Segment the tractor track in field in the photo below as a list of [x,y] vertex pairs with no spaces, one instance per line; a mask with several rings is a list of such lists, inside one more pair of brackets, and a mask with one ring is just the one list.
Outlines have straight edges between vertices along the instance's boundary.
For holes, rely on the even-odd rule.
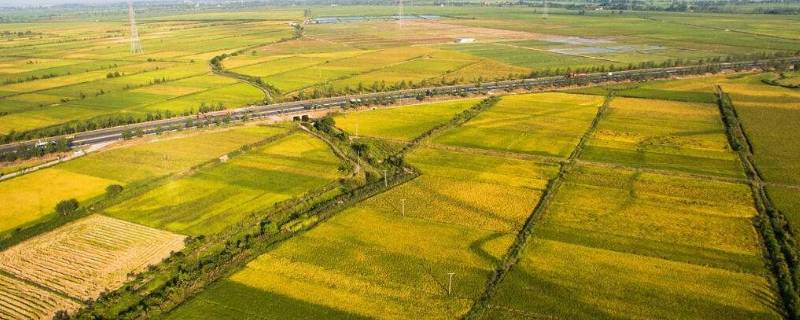
[[523,225],[514,241],[487,282],[484,291],[475,302],[463,319],[478,319],[489,308],[489,304],[499,285],[518,262],[521,254],[526,244],[532,235],[534,227],[549,206],[551,200],[555,197],[569,172],[574,168],[588,141],[594,133],[609,107],[610,103],[614,96],[614,92],[612,90],[599,108],[589,127],[583,134],[578,143],[565,162],[561,163],[558,175],[551,179],[541,195],[537,204]]

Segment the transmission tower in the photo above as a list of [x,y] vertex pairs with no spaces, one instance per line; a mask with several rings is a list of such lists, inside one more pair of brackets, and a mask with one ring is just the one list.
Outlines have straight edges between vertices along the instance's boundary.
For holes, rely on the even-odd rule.
[[402,27],[403,21],[403,17],[404,11],[403,13],[404,7],[403,0],[399,0],[398,13],[398,25]]
[[140,41],[138,31],[135,20],[135,13],[133,7],[132,0],[128,0],[129,14],[130,33],[131,33],[130,37],[131,45],[131,53],[136,54],[143,52]]
[[549,10],[548,11],[549,7],[547,0],[544,0],[544,7],[543,18],[546,19],[548,18]]

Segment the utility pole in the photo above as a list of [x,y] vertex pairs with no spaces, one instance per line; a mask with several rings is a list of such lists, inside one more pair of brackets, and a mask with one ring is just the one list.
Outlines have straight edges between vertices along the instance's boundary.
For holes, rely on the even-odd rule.
[[387,170],[385,169],[383,170],[384,174],[384,177],[385,187],[388,187],[388,181]]
[[401,212],[403,217],[405,217],[405,201],[406,199],[404,198],[402,199],[401,200]]
[[448,295],[451,295],[452,291],[452,283],[453,275],[456,273],[451,272],[447,274],[449,275],[448,291]]

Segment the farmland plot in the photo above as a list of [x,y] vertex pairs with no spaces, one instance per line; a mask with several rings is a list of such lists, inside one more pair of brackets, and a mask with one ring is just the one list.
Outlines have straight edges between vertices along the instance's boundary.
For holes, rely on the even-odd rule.
[[756,75],[749,77],[728,79],[720,84],[724,91],[730,95],[738,114],[753,145],[757,165],[767,181],[800,185],[800,142],[797,138],[797,124],[800,119],[800,93],[796,90],[775,86],[766,85],[760,81],[769,75]]
[[[258,88],[209,73],[207,61],[214,56],[249,46],[273,42],[290,37],[291,29],[282,23],[257,21],[203,22],[157,22],[145,24],[140,28],[142,45],[147,49],[145,54],[133,55],[129,53],[128,42],[114,23],[87,23],[75,21],[66,23],[47,23],[35,26],[45,33],[43,43],[32,43],[26,46],[0,47],[0,56],[25,56],[26,58],[0,62],[0,112],[9,112],[0,123],[0,134],[38,129],[75,120],[84,121],[125,111],[134,117],[143,118],[147,112],[166,111],[181,113],[198,109],[200,103],[222,103],[227,107],[237,107],[263,100],[264,95]],[[224,79],[233,83],[227,87],[193,91],[187,88],[162,88],[167,84],[193,77]],[[197,47],[196,34],[203,34],[204,46]],[[104,31],[108,36],[102,37],[95,36]]]
[[329,184],[339,177],[339,161],[324,142],[300,133],[296,133],[235,157],[227,162],[198,172],[189,177],[172,180],[138,197],[129,200],[106,210],[109,215],[141,224],[185,234],[198,235],[213,234],[240,221],[254,211],[268,209],[278,202],[303,195],[303,193]]
[[[767,187],[772,199],[796,227],[800,222],[800,208],[797,204],[796,190],[800,182],[800,143],[796,133],[796,124],[800,119],[800,95],[794,90],[777,86],[768,85],[762,82],[763,79],[772,79],[777,76],[768,72],[759,74],[744,74],[722,75],[684,80],[662,81],[655,81],[637,85],[629,89],[618,87],[617,95],[644,97],[650,96],[675,101],[696,101],[714,103],[714,85],[718,84],[731,96],[738,115],[753,146],[755,159],[760,172],[767,182],[776,184]],[[724,174],[732,168],[719,162],[715,166],[704,159],[700,164],[705,163],[709,165],[703,171]],[[678,117],[668,123],[681,123],[681,127],[687,124],[682,118]],[[658,102],[654,105],[667,104],[673,109],[679,104]],[[662,114],[669,109],[651,111],[653,115]],[[687,161],[675,159],[683,167],[687,166]],[[679,110],[684,109],[692,104],[680,104]],[[705,151],[704,157],[708,157],[709,153]],[[729,170],[719,171],[727,166]],[[641,116],[646,119],[652,116]],[[710,117],[707,122],[711,124]]]
[[[424,56],[433,52],[433,49],[422,47],[415,47],[411,48],[392,48],[380,50],[370,50],[355,55],[346,53],[339,59],[326,59],[321,63],[317,63],[311,66],[291,70],[280,73],[272,74],[262,79],[266,82],[272,84],[285,93],[291,92],[318,84],[340,79],[344,79],[365,72],[377,70]],[[280,59],[273,63],[281,63]],[[317,61],[322,60],[317,57]]]
[[[424,148],[412,153],[408,159],[423,172],[422,176],[346,210],[311,231],[278,245],[276,249],[249,263],[245,269],[217,284],[171,314],[171,319],[209,319],[217,317],[275,319],[294,318],[329,318],[452,319],[464,314],[482,290],[488,275],[512,241],[516,232],[535,204],[547,179],[556,174],[557,167],[520,159],[468,154]],[[448,272],[454,272],[452,294],[448,294]],[[460,162],[459,169],[449,165]],[[516,200],[509,204],[509,195]]]
[[102,195],[107,186],[113,184],[124,185],[185,170],[234,150],[245,144],[257,142],[285,130],[281,128],[257,126],[231,128],[222,130],[177,133],[159,136],[151,141],[134,143],[91,154],[87,156],[0,183],[0,203],[3,203],[3,209],[0,213],[0,235],[12,230],[38,221],[50,215],[56,203],[62,200],[74,198],[82,202]]
[[643,173],[635,171],[581,167],[571,173],[537,226],[519,262],[500,285],[485,318],[521,318],[540,317],[609,319],[631,318],[683,319],[687,318],[776,319],[781,318],[774,310],[776,299],[770,285],[760,250],[759,239],[751,221],[755,214],[748,186],[741,184]]
[[170,233],[99,215],[94,215],[70,224],[49,233],[38,236],[8,249],[0,254],[0,270],[15,277],[36,283],[81,300],[96,298],[103,291],[116,289],[128,279],[129,273],[142,271],[149,265],[156,264],[174,252],[183,248],[184,237]]
[[0,318],[5,319],[52,319],[56,312],[60,310],[68,311],[73,311],[79,308],[79,303],[45,290],[26,283],[17,279],[0,274]]
[[672,169],[690,172],[735,177],[741,177],[743,172],[736,156],[729,147],[716,105],[665,101],[661,100],[620,98],[615,98],[596,132],[589,142],[582,159],[661,169]]
[[376,21],[357,23],[347,23],[331,25],[310,26],[307,31],[315,37],[333,42],[345,44],[352,47],[366,49],[419,45],[429,45],[451,43],[456,39],[462,37],[471,37],[481,42],[492,42],[502,40],[520,40],[536,38],[537,34],[494,28],[473,27],[437,21],[418,21],[405,21],[401,27],[396,22]]
[[752,145],[756,164],[762,177],[769,183],[775,183],[767,186],[770,197],[789,220],[795,231],[800,227],[800,160],[800,141],[797,126],[800,121],[800,94],[797,90],[763,84],[760,80],[771,76],[767,74],[735,79],[728,79],[720,85],[730,95],[740,120]]
[[352,135],[401,140],[410,140],[441,123],[445,122],[457,113],[466,109],[477,103],[478,99],[464,99],[464,100],[430,103],[393,108],[382,108],[368,111],[343,113],[335,118],[337,126]]
[[433,142],[458,146],[558,157],[567,157],[571,152],[589,126],[599,107],[603,102],[603,97],[552,93],[541,93],[504,97],[499,103],[458,129],[450,131],[436,138]]

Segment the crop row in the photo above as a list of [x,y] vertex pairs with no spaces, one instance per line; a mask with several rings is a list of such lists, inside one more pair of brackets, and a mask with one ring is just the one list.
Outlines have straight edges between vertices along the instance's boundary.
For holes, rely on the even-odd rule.
[[55,231],[32,239],[0,253],[0,269],[20,278],[29,280],[77,298],[85,299],[94,298],[105,290],[113,289],[127,280],[129,273],[139,271],[151,264],[158,263],[172,252],[180,250],[183,246],[183,237],[104,216],[95,215],[63,227]]
[[50,319],[59,311],[73,311],[79,307],[78,303],[10,277],[0,275],[0,319],[18,320],[29,319]]

